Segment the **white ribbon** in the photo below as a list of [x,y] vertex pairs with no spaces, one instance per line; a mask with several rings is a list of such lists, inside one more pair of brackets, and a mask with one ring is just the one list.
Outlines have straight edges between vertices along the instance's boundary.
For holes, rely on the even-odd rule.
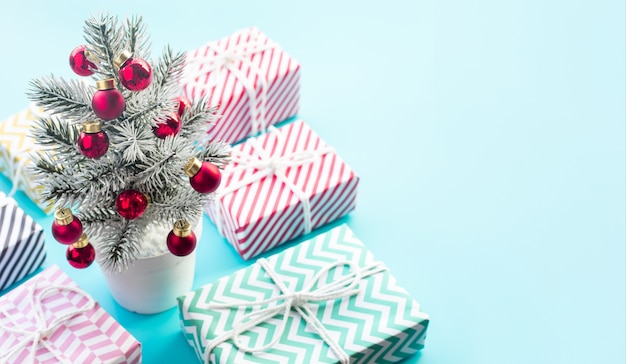
[[[236,300],[228,302],[209,304],[208,309],[214,309],[256,307],[277,302],[281,303],[253,311],[241,317],[233,326],[231,330],[213,339],[206,348],[204,354],[205,362],[209,363],[211,353],[216,347],[230,339],[239,350],[248,353],[260,353],[272,347],[278,343],[287,325],[289,314],[292,309],[296,310],[301,316],[316,332],[335,354],[342,363],[349,363],[350,357],[332,337],[309,307],[309,303],[322,302],[352,296],[360,292],[359,283],[365,278],[383,271],[387,268],[379,261],[362,268],[358,268],[355,263],[345,260],[329,264],[316,273],[312,280],[306,283],[300,291],[293,291],[287,287],[266,259],[262,258],[257,261],[283,294],[261,301],[242,301]],[[272,339],[268,344],[256,347],[245,345],[242,341],[242,334],[278,315],[282,315],[281,325],[274,331]],[[327,284],[323,279],[332,269],[344,267],[349,267],[350,273]]]
[[[301,202],[303,211],[304,229],[305,234],[311,233],[312,227],[312,221],[310,201],[308,195],[287,177],[285,170],[289,167],[293,167],[311,163],[325,155],[334,151],[331,147],[327,146],[316,150],[304,150],[288,153],[282,156],[271,157],[267,151],[262,147],[257,138],[251,138],[246,141],[253,149],[253,155],[245,154],[238,150],[233,151],[231,157],[231,162],[237,163],[237,166],[228,169],[227,173],[234,173],[249,169],[255,169],[257,170],[240,180],[231,182],[228,187],[218,190],[217,194],[219,198],[213,200],[214,208],[216,208],[218,199],[248,185],[256,182],[266,177],[274,176],[288,188]],[[270,135],[275,135],[277,145],[283,145],[287,142],[283,139],[279,129],[270,127]],[[216,223],[222,233],[224,228],[220,213],[215,209]]]
[[[79,288],[57,285],[51,285],[44,288],[35,296],[36,282],[30,290],[31,305],[34,311],[35,325],[34,331],[23,329],[15,319],[7,312],[5,307],[0,306],[0,313],[11,322],[11,326],[7,325],[4,320],[0,319],[0,329],[18,335],[22,335],[21,340],[9,350],[0,354],[0,363],[8,363],[10,359],[23,350],[28,349],[30,344],[29,357],[29,362],[34,364],[36,361],[36,354],[37,348],[41,345],[45,347],[60,363],[71,364],[71,360],[64,356],[63,353],[53,347],[48,340],[56,331],[70,321],[74,316],[82,314],[92,310],[95,306],[95,302],[89,295]],[[86,304],[75,310],[69,311],[55,318],[48,324],[43,311],[43,300],[51,294],[57,294],[62,292],[72,292],[87,299]]]
[[[250,30],[242,30],[230,36],[230,39],[243,38],[251,35],[250,40],[226,46],[229,42],[223,41],[220,45],[216,42],[208,43],[203,47],[216,54],[198,56],[190,60],[187,64],[188,70],[183,78],[182,83],[209,89],[219,84],[223,84],[228,72],[221,72],[226,69],[241,83],[248,95],[248,101],[252,122],[250,135],[255,135],[260,132],[265,133],[267,126],[266,114],[268,81],[264,72],[251,62],[252,55],[257,54],[273,49],[277,49],[278,45],[265,38],[261,38],[256,34],[249,34]],[[258,76],[260,88],[259,97],[262,104],[257,108],[257,97],[254,84],[254,76]],[[250,77],[243,73],[238,66],[239,62],[249,67],[252,72]],[[210,74],[206,84],[198,82],[201,76]]]

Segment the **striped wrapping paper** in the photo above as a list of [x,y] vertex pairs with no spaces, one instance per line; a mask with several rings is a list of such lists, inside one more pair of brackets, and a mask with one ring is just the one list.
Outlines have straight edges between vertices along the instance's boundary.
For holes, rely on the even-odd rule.
[[53,207],[40,199],[40,193],[44,186],[34,182],[28,174],[25,168],[25,163],[30,163],[28,153],[38,150],[32,138],[28,134],[30,127],[35,120],[44,115],[40,108],[31,105],[30,107],[23,110],[0,122],[0,172],[13,182],[18,185],[13,188],[21,190],[43,211],[47,214],[52,213]]
[[[33,343],[35,341],[35,363],[141,363],[141,344],[90,297],[80,291],[75,282],[54,264],[4,296],[0,298],[0,323],[4,328],[0,327],[0,362],[21,363],[28,363]],[[51,328],[47,334],[37,330],[36,311],[34,305],[39,305],[46,328]],[[20,334],[6,328],[15,328],[16,322],[24,332]],[[16,353],[7,358],[11,350],[18,346],[23,347]],[[37,341],[38,333],[43,336]]]
[[265,129],[270,125],[294,116],[298,112],[299,95],[300,65],[265,35],[255,28],[249,28],[217,41],[209,43],[195,50],[188,52],[183,80],[183,91],[190,100],[209,94],[208,105],[220,107],[218,113],[221,117],[209,131],[209,139],[234,143]]
[[[233,162],[223,170],[221,186],[214,200],[210,201],[205,210],[222,234],[244,259],[249,259],[283,243],[306,233],[306,210],[310,211],[310,228],[314,229],[339,218],[354,209],[359,179],[349,166],[306,124],[301,119],[256,138],[252,138],[233,147]],[[238,163],[238,156],[247,156],[255,162],[261,162],[269,166],[285,161],[285,166],[277,168],[277,173],[268,172],[268,168]],[[304,153],[313,153],[325,149],[331,151],[298,163],[290,164],[290,157]],[[310,203],[307,209],[299,195],[305,195]],[[242,181],[256,180],[245,185]]]
[[8,198],[0,191],[0,292],[14,283],[20,280],[40,267],[45,259],[46,255],[44,244],[44,235],[42,227],[38,224],[18,206],[13,198]]
[[[286,319],[286,327],[282,331],[283,315],[278,314],[262,320],[249,316],[279,304],[283,301],[264,304],[258,302],[279,296],[290,297],[296,292],[301,293],[317,279],[315,288],[322,290],[345,277],[349,270],[344,266],[319,277],[315,277],[330,265],[343,261],[353,264],[359,268],[380,264],[375,262],[373,256],[345,224],[268,258],[264,263],[272,268],[277,279],[270,278],[267,269],[259,264],[261,261],[178,298],[180,317],[183,333],[201,361],[211,363],[338,363],[338,357],[315,327],[304,320],[302,314],[291,306]],[[382,270],[358,280],[356,292],[336,299],[305,302],[309,312],[324,327],[328,339],[341,347],[352,363],[394,363],[413,354],[424,347],[429,316],[421,311],[419,305],[383,266]],[[242,344],[254,349],[270,343],[270,348],[254,353],[247,353],[238,349],[233,338],[219,339],[231,334],[234,326],[239,325],[246,315],[255,325],[239,337]],[[240,307],[214,308],[220,303],[237,303]],[[278,290],[276,280],[281,281],[285,288]],[[275,334],[280,339],[271,346]]]

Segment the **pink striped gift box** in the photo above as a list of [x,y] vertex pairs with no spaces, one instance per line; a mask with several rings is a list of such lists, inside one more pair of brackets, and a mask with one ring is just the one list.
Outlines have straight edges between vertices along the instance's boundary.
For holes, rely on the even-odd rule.
[[0,363],[141,363],[141,344],[106,312],[68,276],[58,267],[53,265],[0,298]]
[[221,117],[209,131],[209,139],[233,143],[267,129],[268,126],[296,115],[298,110],[299,96],[300,64],[256,28],[250,28],[236,32],[230,36],[203,46],[187,53],[185,69],[182,82],[185,95],[192,100],[208,94],[208,105],[220,107],[218,113]]
[[250,259],[272,248],[343,216],[354,209],[359,179],[350,167],[301,119],[279,128],[272,128],[269,133],[253,138],[233,147],[232,162],[222,171],[222,183],[214,198],[207,206],[205,210],[222,234],[244,259]]

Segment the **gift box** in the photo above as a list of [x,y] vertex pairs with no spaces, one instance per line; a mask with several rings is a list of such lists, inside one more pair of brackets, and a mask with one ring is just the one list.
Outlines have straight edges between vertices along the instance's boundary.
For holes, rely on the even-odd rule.
[[268,133],[256,138],[251,138],[233,147],[231,162],[222,172],[222,181],[214,199],[210,201],[205,210],[222,234],[244,259],[249,259],[293,238],[309,232],[354,210],[359,179],[348,165],[301,119],[279,128],[274,128]]
[[299,94],[300,65],[265,35],[255,28],[249,28],[217,41],[209,43],[195,50],[188,52],[182,84],[185,95],[192,100],[209,94],[208,105],[220,107],[218,113],[221,117],[209,131],[209,139],[233,143],[265,130],[268,126],[296,115],[298,110]]
[[53,265],[2,297],[0,297],[0,362],[24,363],[141,363],[141,344],[121,326],[68,276],[58,267]]
[[201,361],[207,363],[389,363],[399,361],[423,348],[429,319],[428,315],[420,311],[419,305],[396,281],[384,264],[375,261],[373,256],[345,224],[268,258],[262,258],[252,265],[178,298],[181,325],[185,337]]
[[26,195],[30,199],[43,211],[48,215],[52,212],[53,206],[43,201],[40,196],[43,186],[35,182],[28,173],[25,167],[26,163],[30,163],[29,154],[37,150],[37,146],[28,134],[30,128],[35,120],[45,116],[43,110],[33,105],[8,118],[0,123],[0,173],[4,175],[12,181],[14,190],[22,190]]
[[0,192],[0,291],[1,291],[33,272],[40,267],[45,259],[46,255],[44,244],[44,235],[42,227],[38,224],[17,205],[14,199],[7,197],[4,193]]

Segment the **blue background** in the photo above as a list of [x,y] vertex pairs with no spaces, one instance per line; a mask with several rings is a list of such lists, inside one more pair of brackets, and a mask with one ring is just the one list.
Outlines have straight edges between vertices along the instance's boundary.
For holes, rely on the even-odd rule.
[[[422,0],[373,2],[357,1],[197,1],[62,1],[3,1],[0,10],[0,85],[0,121],[27,106],[26,90],[29,79],[51,74],[73,78],[66,60],[71,49],[82,42],[83,19],[101,9],[121,16],[143,14],[152,37],[155,56],[166,44],[186,51],[250,25],[256,25],[302,63],[301,115],[362,177],[357,210],[345,221],[433,317],[425,350],[408,362],[433,363],[625,363],[625,10],[623,1],[495,1]],[[152,317],[130,314],[113,302],[96,265],[85,272],[73,270],[64,260],[63,247],[47,237],[48,262],[58,264],[144,344],[145,363],[193,362],[195,356],[180,333],[175,309]],[[195,285],[205,284],[245,265],[205,218]],[[50,221],[19,193],[18,203],[49,231]],[[9,191],[9,181],[1,180],[1,190]]]

